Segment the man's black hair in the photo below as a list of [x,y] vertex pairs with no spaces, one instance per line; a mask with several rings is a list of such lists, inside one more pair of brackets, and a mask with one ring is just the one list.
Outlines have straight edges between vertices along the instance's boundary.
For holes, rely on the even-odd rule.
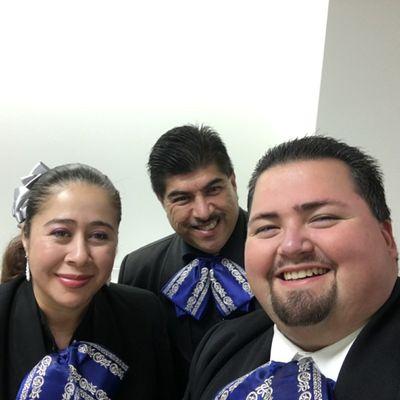
[[382,173],[375,159],[361,151],[359,148],[348,145],[343,142],[330,137],[319,135],[315,135],[296,139],[286,142],[269,149],[259,161],[253,173],[249,183],[248,202],[248,210],[250,210],[257,181],[261,174],[266,170],[274,166],[299,161],[309,160],[332,159],[342,161],[347,165],[356,188],[357,193],[366,201],[372,212],[378,221],[382,222],[386,220],[390,220],[390,211],[386,203]]
[[233,167],[225,146],[218,133],[208,126],[185,125],[171,129],[160,137],[152,148],[147,165],[153,190],[159,199],[164,197],[166,185],[166,179],[175,175],[189,173],[212,164],[215,164],[221,172],[230,177],[233,172]]

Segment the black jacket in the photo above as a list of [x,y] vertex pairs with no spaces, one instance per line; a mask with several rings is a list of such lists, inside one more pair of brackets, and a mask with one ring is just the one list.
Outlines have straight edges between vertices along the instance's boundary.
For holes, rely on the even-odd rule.
[[[85,340],[102,345],[120,357],[130,368],[124,380],[119,394],[116,400],[175,398],[175,388],[172,376],[172,364],[170,350],[165,327],[165,318],[158,299],[150,292],[112,283],[110,287],[103,287],[93,298],[88,315],[84,317],[74,336],[78,340]],[[24,279],[20,278],[0,285],[0,400],[14,399],[22,379],[40,359],[48,353],[45,342],[45,335],[31,287]]]
[[[360,333],[351,347],[341,368],[335,388],[335,400],[393,400],[400,399],[400,281],[398,280],[390,298],[370,320]],[[209,331],[200,344],[193,359],[185,400],[211,400],[227,384],[269,361],[273,332],[273,324],[262,309],[233,321],[225,321]]]
[[[189,366],[195,350],[199,342],[207,331],[222,320],[221,315],[217,312],[214,303],[210,302],[202,319],[198,321],[188,316],[177,318],[174,305],[161,293],[162,287],[185,265],[195,257],[202,254],[197,250],[187,245],[180,236],[174,234],[149,244],[127,255],[122,262],[118,282],[150,290],[160,298],[167,316],[168,331],[171,339],[177,374],[176,378],[182,394],[186,386]],[[247,231],[247,214],[241,209],[234,231],[226,244],[221,250],[220,254],[230,259],[239,265],[244,267],[244,247]],[[237,310],[228,317],[229,319],[244,315],[243,311]],[[257,301],[253,301],[251,309],[258,307]]]

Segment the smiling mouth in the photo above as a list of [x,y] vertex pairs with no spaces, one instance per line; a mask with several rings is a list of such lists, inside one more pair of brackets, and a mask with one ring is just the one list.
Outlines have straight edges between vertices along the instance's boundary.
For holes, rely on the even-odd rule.
[[91,275],[83,275],[65,274],[57,274],[58,277],[65,279],[80,281],[82,281],[87,280],[91,278]]
[[62,274],[58,274],[55,276],[57,276],[59,280],[63,285],[63,286],[74,289],[80,288],[84,286],[91,280],[92,276],[90,275],[82,275]]
[[280,278],[286,281],[290,281],[303,279],[311,277],[323,275],[329,272],[329,269],[323,268],[310,268],[306,269],[300,270],[297,271],[285,272],[280,275]]
[[192,228],[197,230],[206,231],[210,231],[214,229],[218,224],[220,220],[220,217],[215,217],[205,222],[200,224],[192,225]]

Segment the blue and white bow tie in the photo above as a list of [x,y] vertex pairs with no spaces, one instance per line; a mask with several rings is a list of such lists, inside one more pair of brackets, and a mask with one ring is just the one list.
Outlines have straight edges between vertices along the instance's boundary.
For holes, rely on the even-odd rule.
[[313,400],[333,400],[335,382],[323,375],[310,357],[306,357],[298,361],[292,361],[287,363],[271,361],[257,368],[249,373],[225,386],[216,396],[214,400]]
[[166,283],[162,289],[162,293],[175,304],[175,308],[177,316],[189,315],[197,320],[201,319],[205,310],[211,293],[214,299],[217,309],[221,315],[226,316],[238,309],[248,311],[251,300],[254,296],[247,280],[246,273],[241,267],[232,261],[226,258],[215,256],[201,257],[196,258],[179,271]]
[[100,399],[109,400],[113,398],[117,392],[128,369],[127,365],[115,355],[101,346],[90,342],[75,341],[67,348],[46,356],[26,375],[20,387],[16,400],[35,399],[51,400],[58,399],[66,400],[85,399]]

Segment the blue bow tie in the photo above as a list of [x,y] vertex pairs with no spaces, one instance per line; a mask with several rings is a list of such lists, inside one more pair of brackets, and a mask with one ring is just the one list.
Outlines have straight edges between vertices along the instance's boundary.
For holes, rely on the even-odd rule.
[[200,257],[193,260],[174,275],[162,288],[162,293],[175,304],[176,316],[189,315],[193,317],[197,320],[201,319],[207,305],[211,292],[218,310],[221,315],[226,316],[238,309],[248,311],[251,300],[254,296],[248,283],[245,272],[241,267],[230,260],[216,256]]
[[99,345],[92,343],[80,341],[75,341],[67,348],[58,352],[45,356],[25,377],[20,387],[16,400],[35,399],[61,399],[65,400],[82,399],[113,399],[128,369],[127,365],[115,355]]
[[224,387],[216,396],[214,400],[241,400],[245,399],[258,400],[270,399],[279,400],[334,400],[334,388],[335,382],[323,375],[310,357],[306,357],[298,361],[293,361],[286,363],[270,361]]

